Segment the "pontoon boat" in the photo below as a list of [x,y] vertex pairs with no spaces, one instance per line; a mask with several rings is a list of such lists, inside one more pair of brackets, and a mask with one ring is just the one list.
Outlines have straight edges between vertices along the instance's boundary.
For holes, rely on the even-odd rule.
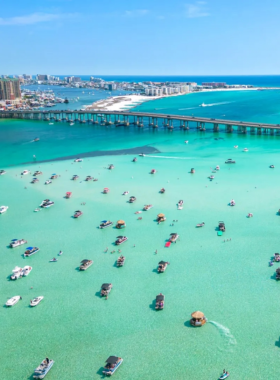
[[13,239],[9,245],[12,248],[14,248],[27,243],[27,241],[23,239]]
[[125,261],[125,257],[121,255],[117,260],[116,264],[118,268],[119,267],[122,267],[123,266]]
[[74,217],[75,218],[79,218],[83,213],[79,210],[75,211],[73,218]]
[[158,267],[157,269],[158,273],[162,273],[165,272],[166,269],[168,264],[169,264],[169,262],[161,261],[158,263]]
[[120,245],[129,239],[125,236],[118,236],[116,242],[115,240],[115,245]]
[[81,264],[79,268],[80,271],[84,271],[88,269],[93,263],[93,262],[94,261],[90,260],[84,259],[86,260],[82,260],[81,263]]
[[113,222],[105,220],[103,221],[102,221],[99,227],[101,229],[103,229],[109,227],[113,225]]
[[106,365],[104,366],[104,370],[102,371],[105,376],[112,376],[116,371],[122,363],[123,361],[123,359],[119,357],[114,356],[110,356],[106,361]]
[[38,247],[28,247],[25,252],[24,255],[24,257],[28,257],[36,253],[40,250]]
[[111,291],[112,287],[112,284],[110,283],[106,283],[102,284],[100,293],[101,297],[104,296],[108,296]]
[[164,307],[164,302],[165,298],[163,294],[161,292],[160,294],[156,296],[156,302],[155,309],[158,310],[162,310]]

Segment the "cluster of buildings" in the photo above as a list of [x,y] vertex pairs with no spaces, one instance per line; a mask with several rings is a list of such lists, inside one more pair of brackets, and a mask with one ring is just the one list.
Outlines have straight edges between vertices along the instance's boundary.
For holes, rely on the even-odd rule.
[[148,96],[159,96],[179,94],[189,93],[191,90],[191,85],[181,84],[179,85],[172,85],[168,86],[164,85],[160,86],[151,86],[145,87],[145,95]]
[[6,101],[15,102],[21,99],[21,94],[20,83],[19,79],[13,78],[0,78],[0,102]]

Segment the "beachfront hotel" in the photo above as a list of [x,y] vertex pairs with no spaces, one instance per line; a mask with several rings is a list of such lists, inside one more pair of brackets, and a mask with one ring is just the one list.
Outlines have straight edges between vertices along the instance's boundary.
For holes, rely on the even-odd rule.
[[19,79],[9,78],[2,78],[4,79],[0,79],[0,100],[16,100],[21,98],[20,82]]

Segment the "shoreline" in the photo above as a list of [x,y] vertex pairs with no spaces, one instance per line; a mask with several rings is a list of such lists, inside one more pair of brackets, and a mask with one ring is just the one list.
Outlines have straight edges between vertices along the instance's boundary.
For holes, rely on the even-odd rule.
[[51,159],[41,160],[37,160],[16,164],[8,165],[7,167],[19,166],[20,165],[35,164],[52,162],[59,161],[64,161],[72,159],[81,158],[95,157],[104,156],[111,156],[128,155],[141,154],[139,153],[149,154],[154,153],[154,154],[158,153],[162,153],[158,150],[159,149],[147,145],[143,146],[132,148],[116,150],[100,151],[95,151],[82,153],[74,155],[60,157]]
[[239,91],[257,91],[276,90],[280,90],[280,87],[266,87],[268,88],[260,87],[255,87],[251,88],[227,88],[207,89],[203,89],[200,91],[191,92],[160,96],[148,96],[137,94],[139,95],[125,95],[109,97],[105,99],[102,99],[89,105],[85,106],[85,110],[116,111],[127,110],[132,109],[146,102],[177,96],[181,96],[201,93],[206,92],[216,92]]

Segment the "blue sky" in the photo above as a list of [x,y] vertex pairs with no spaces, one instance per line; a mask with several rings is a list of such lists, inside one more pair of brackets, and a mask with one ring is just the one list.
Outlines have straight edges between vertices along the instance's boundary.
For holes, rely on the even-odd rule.
[[280,0],[211,0],[205,1],[177,0],[49,0],[14,0],[0,5],[0,35],[1,45],[0,74],[23,73],[74,74],[157,75],[237,75],[280,74],[279,70],[280,50],[279,46],[280,36],[279,20]]

